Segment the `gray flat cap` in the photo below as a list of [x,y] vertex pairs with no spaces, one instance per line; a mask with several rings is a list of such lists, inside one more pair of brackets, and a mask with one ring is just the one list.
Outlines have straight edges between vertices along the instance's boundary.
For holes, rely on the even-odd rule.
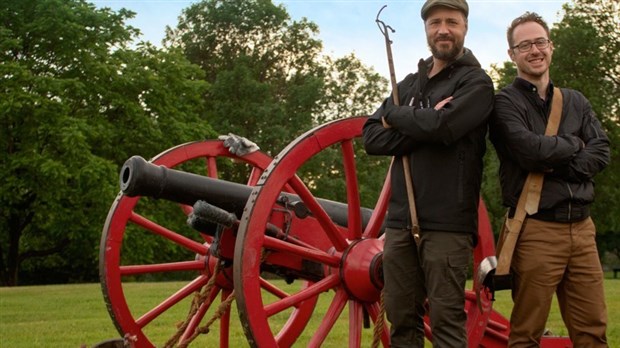
[[424,21],[431,9],[440,6],[446,7],[454,9],[459,10],[464,13],[466,19],[468,16],[469,8],[466,0],[427,0],[424,4],[421,10],[421,16]]

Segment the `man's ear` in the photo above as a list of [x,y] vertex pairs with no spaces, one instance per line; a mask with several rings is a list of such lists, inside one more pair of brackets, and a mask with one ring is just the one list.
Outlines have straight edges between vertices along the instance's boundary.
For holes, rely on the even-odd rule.
[[510,48],[507,51],[507,53],[511,60],[512,61],[514,62],[515,61],[514,56],[514,50]]

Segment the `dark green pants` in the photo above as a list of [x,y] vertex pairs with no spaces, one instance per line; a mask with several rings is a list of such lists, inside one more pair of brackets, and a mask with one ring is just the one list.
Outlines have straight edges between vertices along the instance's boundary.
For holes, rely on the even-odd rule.
[[384,275],[384,301],[388,320],[391,325],[391,347],[424,347],[424,326],[423,317],[425,313],[424,303],[427,298],[430,311],[429,315],[433,337],[433,347],[467,347],[465,300],[464,290],[469,263],[473,250],[473,238],[472,234],[435,231],[423,231],[419,249],[416,245],[409,230],[391,229],[387,228],[385,237],[383,267]]

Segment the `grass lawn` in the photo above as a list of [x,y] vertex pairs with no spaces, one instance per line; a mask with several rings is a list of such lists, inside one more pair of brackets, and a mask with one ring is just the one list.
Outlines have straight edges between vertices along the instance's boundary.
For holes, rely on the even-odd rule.
[[[107,312],[99,284],[33,286],[9,288],[0,288],[0,348],[32,347],[67,347],[72,348],[89,347],[101,341],[119,336]],[[125,286],[126,296],[139,312],[151,308],[153,300],[169,294],[179,288],[180,283],[130,283]],[[620,347],[620,279],[606,279],[605,285],[609,319],[608,333],[609,347]],[[170,326],[185,317],[187,306],[176,306],[165,313],[167,324],[149,326],[148,338],[156,337],[155,341],[162,345],[170,335]],[[247,345],[239,324],[236,310],[232,310],[230,343],[230,347],[243,347]],[[554,334],[563,336],[567,334],[555,304],[552,309],[547,326]],[[498,292],[494,309],[507,317],[512,306],[509,291]],[[313,332],[312,328],[318,326],[328,305],[327,301],[320,301],[310,323],[306,329],[308,337]],[[217,329],[212,334],[204,335],[191,346],[210,347],[218,346]],[[346,346],[347,338],[344,329],[341,337],[333,338],[341,334],[335,329],[324,347],[339,347]],[[364,332],[365,336],[371,337],[373,331],[369,329]],[[341,320],[346,325],[346,315]]]

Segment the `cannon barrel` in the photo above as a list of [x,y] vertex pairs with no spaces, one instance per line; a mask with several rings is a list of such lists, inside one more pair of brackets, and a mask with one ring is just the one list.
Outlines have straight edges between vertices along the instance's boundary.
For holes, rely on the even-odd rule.
[[[131,156],[122,167],[120,174],[120,183],[121,191],[126,195],[131,197],[138,196],[144,196],[172,201],[178,203],[192,205],[200,199],[220,208],[233,213],[240,217],[252,191],[252,187],[245,185],[168,168],[150,163],[140,156]],[[348,215],[347,204],[319,198],[317,201],[336,224],[347,227],[348,223],[347,217]],[[292,205],[297,216],[302,217],[307,213],[307,209],[296,195],[282,192],[281,196]],[[367,208],[361,208],[362,224],[365,228],[372,214],[372,210]]]

